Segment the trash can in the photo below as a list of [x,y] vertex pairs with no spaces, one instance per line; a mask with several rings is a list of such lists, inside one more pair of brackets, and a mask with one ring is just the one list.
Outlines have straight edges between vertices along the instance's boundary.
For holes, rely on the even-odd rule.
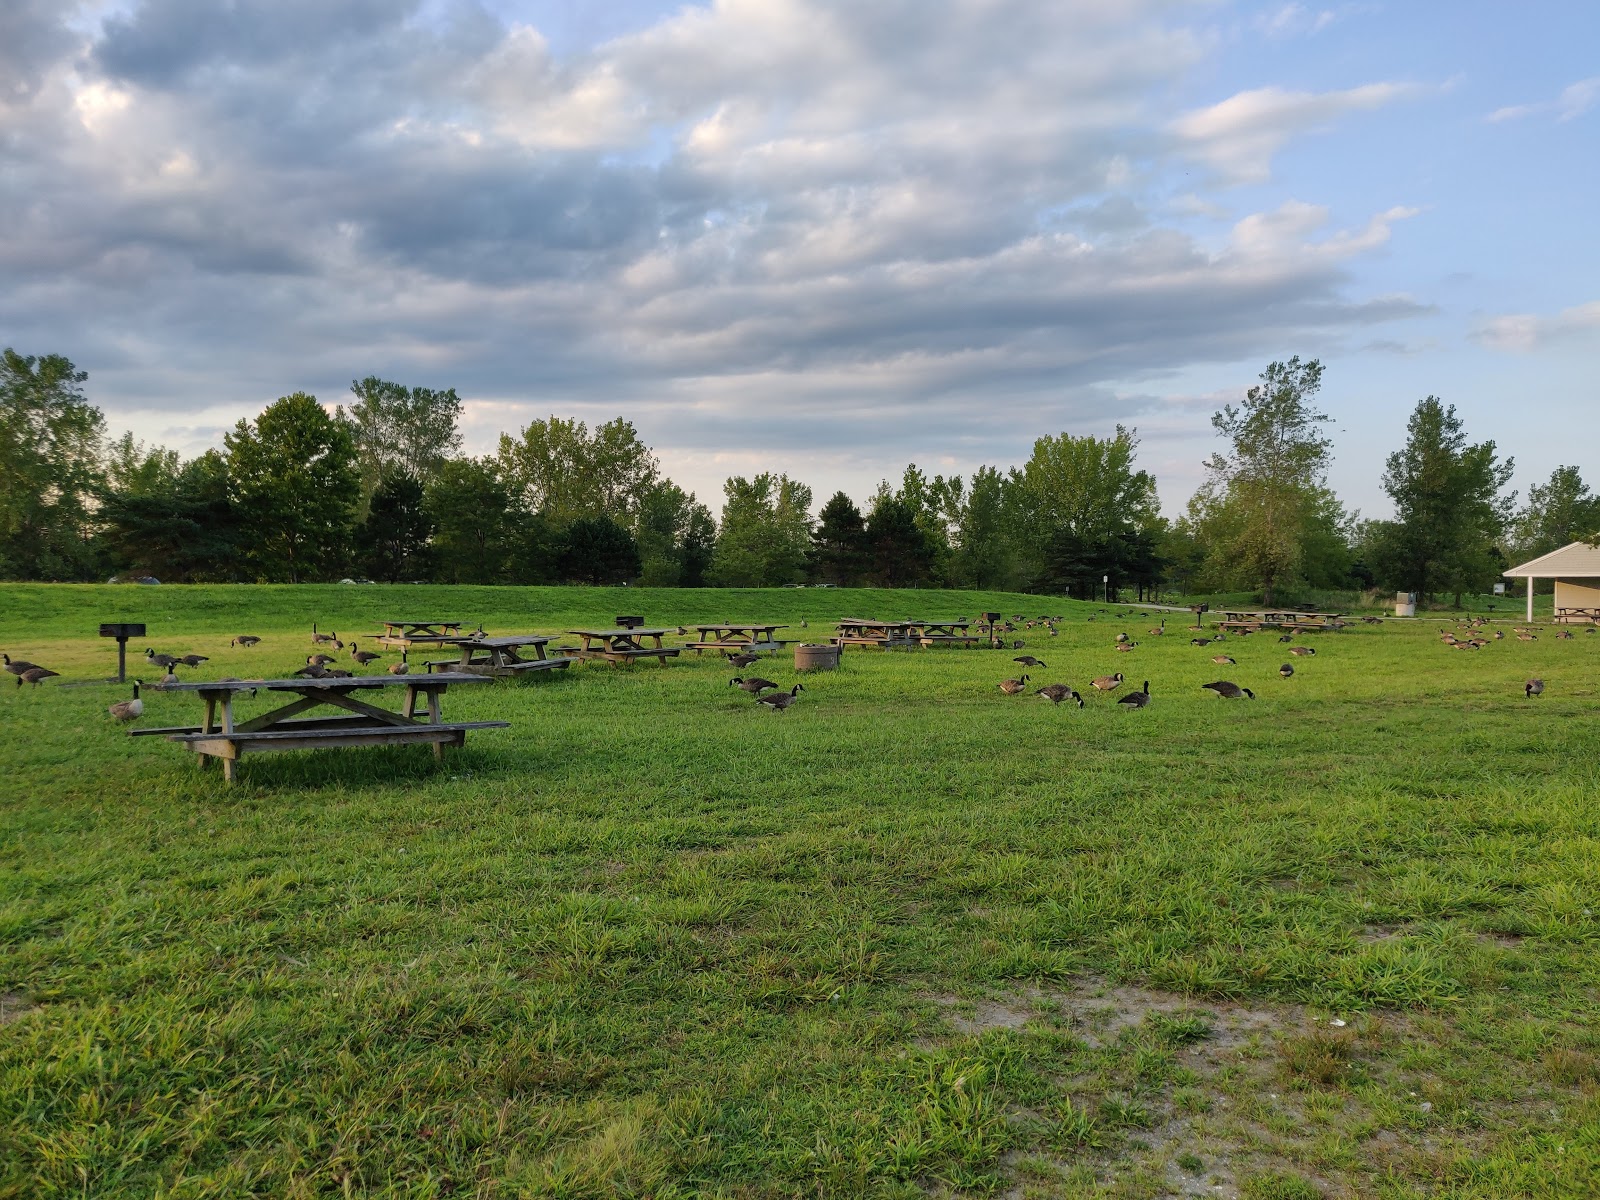
[[802,643],[795,646],[795,667],[796,671],[834,670],[838,668],[840,663],[840,646],[836,644],[806,644]]
[[1395,617],[1412,617],[1416,616],[1417,594],[1408,592],[1397,592],[1394,611]]

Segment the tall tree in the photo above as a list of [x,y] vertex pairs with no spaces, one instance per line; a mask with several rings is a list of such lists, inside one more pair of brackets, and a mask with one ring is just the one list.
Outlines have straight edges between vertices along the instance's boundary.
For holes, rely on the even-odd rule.
[[1190,519],[1209,548],[1208,571],[1223,585],[1241,583],[1260,588],[1264,603],[1273,604],[1277,589],[1302,577],[1307,533],[1325,512],[1327,467],[1332,444],[1319,430],[1329,418],[1311,403],[1320,389],[1323,367],[1315,360],[1302,364],[1297,356],[1286,363],[1272,362],[1238,407],[1228,405],[1213,416],[1213,426],[1229,443],[1228,451],[1216,453],[1207,461],[1208,481],[1190,502]]
[[507,582],[515,553],[515,518],[512,491],[504,484],[492,459],[459,458],[446,461],[424,487],[424,510],[435,531],[433,541],[435,577],[447,583],[493,584]]
[[812,521],[808,510],[813,496],[809,487],[784,475],[761,474],[751,479],[732,477],[724,484],[725,500],[711,573],[712,582],[719,586],[748,587],[780,586],[801,581],[809,547]]
[[420,581],[431,577],[433,522],[427,511],[423,483],[408,473],[397,470],[383,477],[370,500],[368,515],[356,537],[363,571],[369,578],[390,582]]
[[567,526],[560,536],[559,569],[563,579],[598,586],[623,584],[639,575],[641,562],[636,543],[627,530],[607,516],[579,518]]
[[362,501],[368,502],[385,477],[401,472],[425,483],[435,475],[444,462],[458,452],[462,441],[457,427],[462,407],[454,388],[439,390],[421,387],[411,387],[370,376],[351,384],[354,401],[348,409],[341,406],[336,414],[349,430],[361,483]]
[[1520,561],[1530,560],[1578,540],[1591,539],[1600,533],[1600,499],[1591,492],[1576,466],[1558,466],[1547,482],[1530,487],[1526,504],[1517,514],[1513,523],[1512,538]]
[[1021,586],[1010,529],[1013,524],[1009,517],[1007,480],[997,468],[983,465],[973,474],[955,521],[953,576],[960,585],[980,589],[1017,589]]
[[1502,566],[1496,544],[1507,527],[1514,495],[1501,495],[1512,474],[1514,461],[1499,461],[1493,440],[1471,446],[1455,409],[1431,395],[1419,402],[1409,420],[1406,446],[1388,457],[1382,484],[1395,505],[1396,517],[1381,544],[1385,550],[1379,571],[1402,588],[1430,598],[1440,592],[1453,592],[1458,607],[1465,591],[1487,589]]
[[680,550],[680,587],[707,587],[714,559],[717,531],[716,521],[708,507],[702,503],[691,503],[684,525]]
[[[669,480],[662,480],[649,488],[640,499],[634,531],[642,563],[640,579],[645,586],[676,586],[684,584],[691,529],[702,513],[709,519],[709,513],[691,493],[687,493]],[[706,563],[696,566],[696,574],[703,578]]]
[[652,451],[640,440],[632,423],[619,417],[589,431],[585,423],[553,417],[528,424],[516,439],[502,435],[498,455],[501,473],[530,511],[540,511],[559,528],[581,517],[608,516],[624,526],[632,526],[643,499],[660,478],[659,465]]
[[227,463],[215,449],[181,466],[175,454],[163,449],[145,452],[130,436],[116,442],[97,516],[101,540],[114,571],[153,576],[172,582],[228,582],[239,578],[239,539],[228,491]]
[[86,578],[94,565],[90,534],[90,508],[101,481],[102,413],[85,399],[81,386],[88,377],[63,356],[25,357],[8,348],[0,356],[0,578],[70,580]]
[[809,559],[812,576],[819,581],[843,587],[856,585],[868,567],[865,520],[858,507],[843,491],[835,493],[820,511],[818,521],[813,531]]
[[360,488],[351,436],[344,423],[329,416],[313,395],[298,392],[274,402],[253,422],[241,421],[224,438],[229,457],[230,494],[239,519],[246,559],[258,578],[273,581],[299,582],[335,576],[344,565]]
[[892,493],[880,492],[867,518],[867,538],[872,578],[881,586],[893,588],[916,585],[928,579],[934,567],[936,551],[910,505]]

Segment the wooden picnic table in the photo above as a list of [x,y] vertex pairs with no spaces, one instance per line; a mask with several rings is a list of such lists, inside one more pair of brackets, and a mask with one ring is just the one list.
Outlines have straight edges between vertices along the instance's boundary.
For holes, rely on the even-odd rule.
[[695,649],[697,655],[706,649],[714,649],[742,651],[754,649],[781,649],[787,642],[774,636],[777,631],[789,626],[776,624],[705,624],[692,627],[700,635],[697,639],[686,643],[685,648]]
[[[445,644],[458,647],[458,658],[454,661],[427,664],[430,674],[435,666],[442,666],[459,673],[495,677],[512,677],[539,670],[568,668],[575,659],[565,656],[547,657],[545,646],[554,640],[551,636],[525,634],[491,637],[462,637],[445,639]],[[532,651],[526,658],[518,651]]]
[[[423,676],[367,676],[327,679],[296,678],[195,682],[167,685],[162,692],[198,692],[205,702],[205,717],[201,726],[133,730],[133,736],[163,735],[190,748],[205,767],[211,757],[222,761],[225,781],[234,781],[236,761],[246,754],[272,751],[400,744],[432,744],[435,758],[442,760],[445,745],[463,746],[468,730],[509,727],[506,721],[443,723],[439,699],[451,684],[485,683],[487,678],[474,674],[443,673]],[[299,698],[248,720],[234,721],[233,701],[240,692],[292,693]],[[402,686],[406,690],[400,712],[386,709],[357,698],[355,692]],[[300,717],[301,713],[324,706],[345,710],[336,716]],[[426,721],[416,717],[419,697],[426,706]]]
[[662,638],[672,630],[640,628],[608,628],[604,629],[574,629],[566,632],[582,639],[583,645],[573,652],[573,656],[584,661],[596,658],[607,660],[614,665],[642,658],[655,657],[665,666],[667,658],[679,656],[681,648],[663,646]]
[[913,631],[916,627],[914,622],[908,621],[889,622],[856,618],[841,618],[836,623],[836,632],[833,641],[842,648],[847,645],[874,646],[885,648],[914,645]]
[[983,639],[968,632],[974,623],[964,620],[949,621],[926,621],[912,622],[911,635],[924,647],[943,645],[973,646]]
[[381,645],[401,650],[403,658],[413,645],[436,646],[452,641],[460,636],[461,621],[383,621],[385,631],[381,634],[371,635],[371,640]]
[[1557,623],[1581,622],[1585,621],[1600,624],[1600,607],[1582,607],[1562,606],[1554,610],[1553,621]]
[[1304,631],[1319,631],[1339,627],[1336,623],[1343,614],[1337,613],[1308,612],[1286,609],[1269,610],[1217,610],[1223,619],[1219,623],[1223,628],[1256,630],[1274,628],[1286,628]]

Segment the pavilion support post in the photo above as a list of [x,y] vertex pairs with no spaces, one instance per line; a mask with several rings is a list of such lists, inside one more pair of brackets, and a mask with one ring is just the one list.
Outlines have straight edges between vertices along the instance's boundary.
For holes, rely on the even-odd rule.
[[1529,575],[1526,579],[1526,623],[1531,624],[1534,618],[1533,607],[1534,577]]

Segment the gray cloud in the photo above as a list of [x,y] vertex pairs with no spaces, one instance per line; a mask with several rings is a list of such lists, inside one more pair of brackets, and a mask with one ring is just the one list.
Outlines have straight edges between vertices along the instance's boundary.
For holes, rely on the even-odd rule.
[[196,443],[275,396],[303,387],[336,401],[351,378],[371,372],[458,388],[472,400],[468,435],[478,441],[550,410],[602,418],[623,410],[686,471],[712,470],[762,452],[875,475],[873,454],[833,450],[828,429],[865,412],[897,423],[886,456],[967,462],[1025,449],[1039,431],[1097,427],[1150,412],[1161,379],[1192,364],[1246,360],[1427,312],[1416,300],[1351,295],[1350,263],[1384,243],[1403,209],[1341,232],[1316,205],[1291,203],[1232,222],[1180,181],[1188,157],[1258,180],[1293,136],[1408,94],[1390,83],[1319,95],[1255,90],[1184,115],[1164,107],[1168,83],[1206,57],[1183,4],[1086,0],[952,0],[935,21],[920,1],[735,0],[681,11],[603,45],[558,57],[538,29],[500,23],[475,2],[441,6],[361,0],[147,0],[84,42],[37,2],[4,9],[0,56],[27,45],[37,66],[0,110],[8,170],[0,173],[0,333],[28,352],[64,351],[91,372],[91,390],[113,417]]

